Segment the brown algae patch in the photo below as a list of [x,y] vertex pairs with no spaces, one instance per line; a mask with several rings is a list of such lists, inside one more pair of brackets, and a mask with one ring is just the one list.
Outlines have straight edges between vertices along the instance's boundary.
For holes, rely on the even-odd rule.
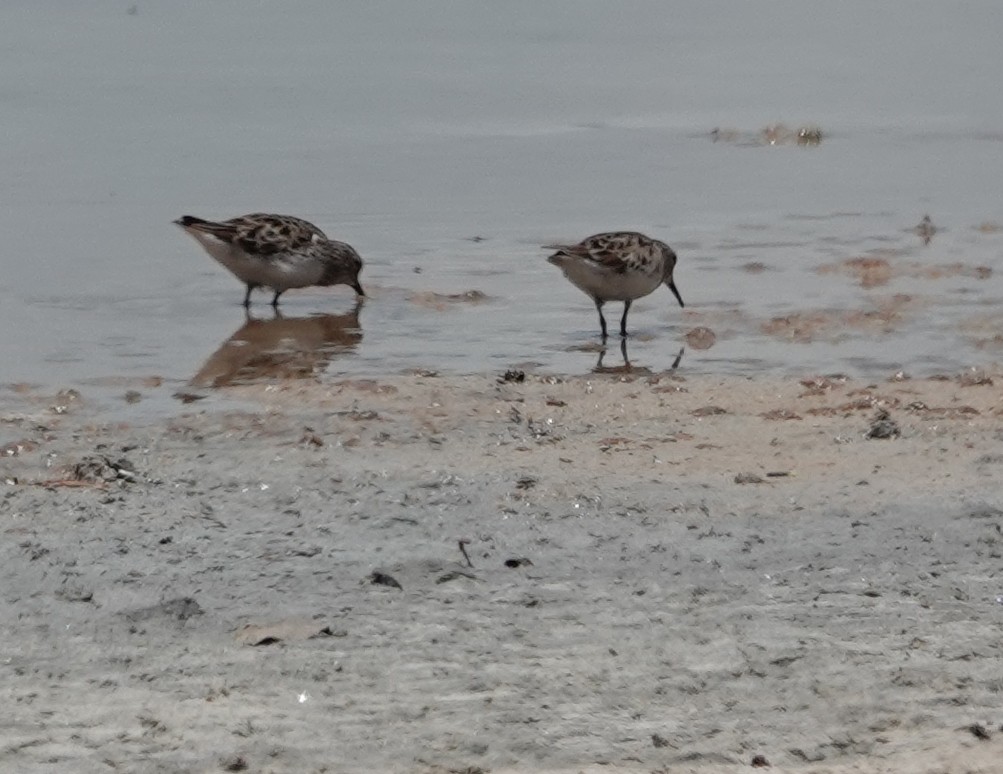
[[872,308],[859,310],[824,310],[799,312],[771,319],[762,323],[759,328],[763,333],[784,340],[802,343],[808,343],[819,340],[832,342],[844,338],[849,331],[886,334],[896,331],[906,320],[909,314],[919,303],[912,295],[897,294],[877,301]]
[[854,276],[861,287],[868,288],[887,284],[893,276],[893,269],[887,259],[874,257],[869,258],[859,257],[845,261],[834,268],[832,264],[823,266],[818,269],[819,273],[828,273],[832,271],[840,271]]
[[489,300],[489,296],[482,291],[474,289],[458,293],[447,294],[430,291],[423,291],[412,293],[407,297],[410,302],[421,307],[438,311],[444,311],[459,304],[476,304],[483,303]]
[[967,318],[959,326],[960,331],[967,337],[974,347],[981,350],[1003,350],[1003,313],[984,313]]
[[701,326],[692,329],[685,334],[684,338],[687,344],[694,349],[701,350],[705,350],[710,348],[716,343],[717,337],[715,333],[709,328]]
[[930,266],[917,267],[915,274],[910,275],[925,279],[939,279],[960,276],[983,280],[990,278],[993,272],[992,268],[984,265],[972,266],[960,263],[953,263]]
[[966,277],[981,280],[988,279],[992,274],[992,268],[984,265],[972,265],[956,262],[947,264],[893,263],[891,259],[901,256],[903,251],[893,250],[883,250],[871,255],[855,257],[836,263],[823,264],[815,270],[821,274],[838,274],[852,277],[862,288],[870,288],[884,285],[899,277],[934,280],[956,277]]

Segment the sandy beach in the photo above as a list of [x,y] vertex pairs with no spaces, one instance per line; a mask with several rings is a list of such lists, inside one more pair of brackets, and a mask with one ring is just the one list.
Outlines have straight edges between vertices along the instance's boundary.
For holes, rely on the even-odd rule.
[[174,417],[132,425],[103,419],[89,408],[87,393],[8,392],[2,416],[2,570],[4,770],[97,772],[552,771],[732,772],[766,761],[778,772],[993,772],[1003,757],[1000,727],[1003,517],[997,485],[1003,460],[999,374],[974,371],[914,380],[901,373],[877,382],[807,375],[802,380],[611,372],[567,379],[516,372],[464,377],[417,374],[374,380],[286,380],[220,391],[240,409],[182,404]]

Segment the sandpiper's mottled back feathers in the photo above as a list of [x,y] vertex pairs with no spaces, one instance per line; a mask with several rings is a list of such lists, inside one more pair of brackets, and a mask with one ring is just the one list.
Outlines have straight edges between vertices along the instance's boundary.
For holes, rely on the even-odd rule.
[[192,216],[183,216],[174,222],[196,239],[210,255],[247,285],[244,304],[249,306],[251,290],[258,287],[271,287],[274,291],[273,306],[285,290],[315,285],[324,286],[347,284],[360,296],[364,295],[358,277],[364,263],[356,251],[346,243],[328,239],[323,231],[308,221],[293,216],[261,213],[254,213],[218,222],[209,221]]
[[[545,245],[544,248],[556,250],[558,255],[562,254],[571,257],[585,259],[622,274],[635,267],[646,268],[659,259],[662,248],[669,249],[667,245],[637,232],[610,232],[593,235],[574,245]],[[550,261],[557,263],[552,259],[558,256],[552,256]]]
[[213,222],[190,216],[179,218],[179,225],[214,236],[222,241],[234,244],[249,254],[265,256],[304,247],[317,238],[326,239],[324,232],[309,222],[293,216],[258,213],[254,213],[219,222]]

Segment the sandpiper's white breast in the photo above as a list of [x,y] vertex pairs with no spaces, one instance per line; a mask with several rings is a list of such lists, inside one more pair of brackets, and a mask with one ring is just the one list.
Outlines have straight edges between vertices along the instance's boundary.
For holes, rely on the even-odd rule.
[[266,256],[258,256],[250,254],[234,244],[197,230],[188,230],[211,256],[243,282],[280,290],[310,286],[319,282],[324,270],[323,262],[305,252],[278,253]]
[[555,256],[554,261],[563,271],[566,277],[577,287],[592,297],[607,301],[620,301],[637,299],[650,294],[661,284],[662,276],[661,267],[654,261],[643,267],[639,266],[620,272],[587,259],[563,255]]

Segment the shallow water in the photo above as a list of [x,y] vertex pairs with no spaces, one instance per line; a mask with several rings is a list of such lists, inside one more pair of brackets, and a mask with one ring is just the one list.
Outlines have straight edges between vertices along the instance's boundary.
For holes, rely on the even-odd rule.
[[[995,3],[630,3],[366,3],[137,2],[71,3],[5,3],[0,10],[0,100],[6,137],[0,148],[0,218],[5,244],[0,290],[0,382],[57,387],[77,385],[110,397],[150,376],[164,380],[140,406],[153,411],[197,374],[200,384],[295,374],[378,374],[416,368],[458,373],[526,366],[553,373],[584,373],[596,366],[598,321],[590,301],[563,279],[538,245],[615,228],[639,229],[670,242],[681,256],[676,279],[688,307],[681,311],[666,288],[635,304],[630,315],[632,364],[657,371],[671,366],[692,327],[707,326],[718,338],[710,349],[687,347],[679,368],[722,373],[839,371],[880,376],[901,369],[920,374],[995,362],[1002,350],[998,260],[1003,244],[999,181],[1003,178],[1003,95],[998,87],[1003,8]],[[354,245],[368,262],[362,279],[371,297],[358,313],[359,330],[317,314],[349,315],[355,303],[347,287],[284,295],[283,321],[252,326],[271,351],[206,378],[207,361],[243,328],[242,287],[170,222],[181,213],[223,218],[256,209],[299,214]],[[820,125],[826,135],[818,147],[760,143],[759,130],[777,122]],[[843,271],[843,262],[862,257],[886,260],[883,284]],[[928,212],[939,229],[927,245],[911,230]],[[267,320],[272,316],[263,293],[252,313]],[[735,138],[713,142],[715,127],[738,130]],[[480,291],[484,300],[448,299],[448,295]]]

